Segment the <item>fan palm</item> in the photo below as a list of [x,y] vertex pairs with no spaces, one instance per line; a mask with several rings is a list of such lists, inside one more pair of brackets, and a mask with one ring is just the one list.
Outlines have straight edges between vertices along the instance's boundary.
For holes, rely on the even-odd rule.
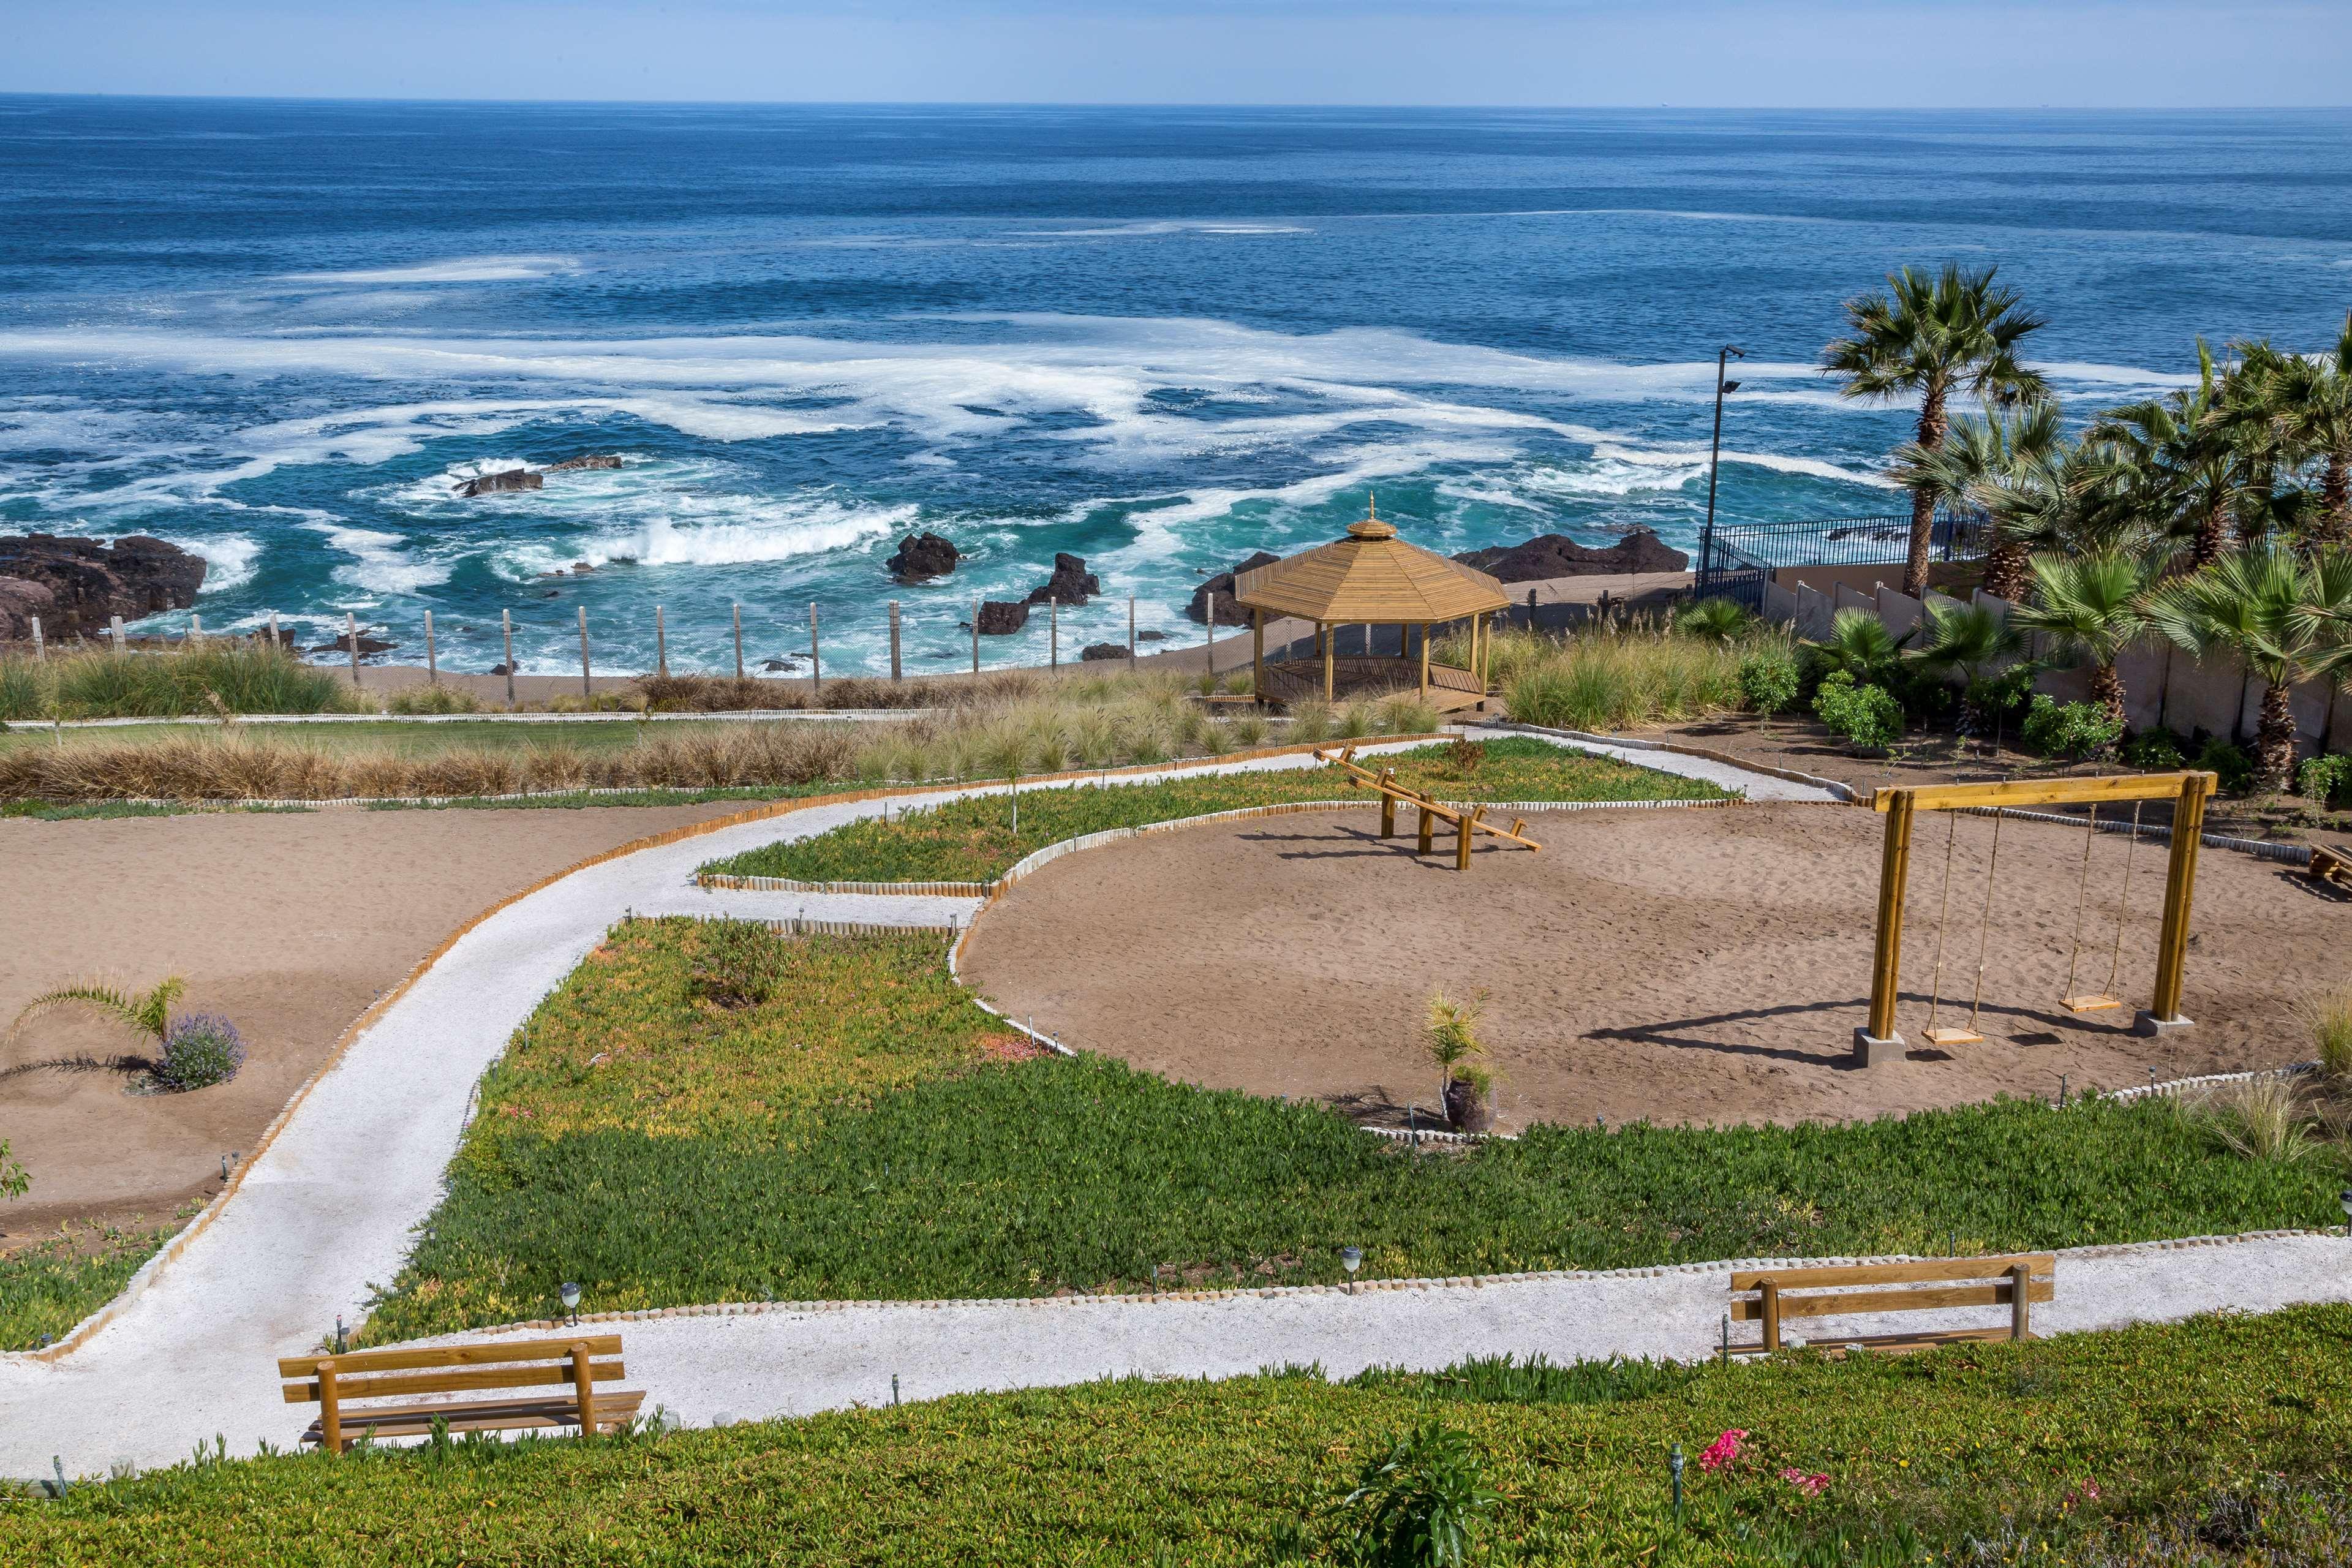
[[[2044,396],[2048,388],[2042,376],[2017,359],[2018,344],[2044,321],[2024,309],[2017,291],[1995,282],[1997,268],[1968,272],[1949,264],[1934,276],[1908,268],[1888,277],[1888,292],[1861,297],[1846,304],[1851,335],[1832,342],[1824,351],[1822,371],[1843,379],[1840,391],[1847,397],[1881,402],[1916,396],[1920,410],[1913,446],[1927,453],[1942,447],[1950,420],[1949,403],[1956,395],[1973,396],[1988,405],[2008,405]],[[1916,598],[1924,595],[1937,494],[1915,488],[1905,591]]]
[[1958,669],[1965,680],[1959,726],[1963,735],[1980,735],[1985,726],[1980,684],[1993,666],[2009,661],[2023,651],[2024,640],[2011,621],[1988,606],[1928,603],[1924,639],[1913,656],[1920,665],[1932,669]]
[[2307,680],[2342,681],[2352,673],[2352,552],[2326,546],[2305,556],[2274,542],[2232,554],[2175,583],[2150,599],[2147,617],[2156,629],[2200,658],[2214,653],[2233,656],[2266,685],[2256,735],[2256,787],[2267,793],[2282,793],[2289,786],[2294,762],[2295,728],[2291,705],[2292,685]]
[[[1984,508],[1986,494],[2019,470],[2050,457],[2063,446],[2061,410],[2053,399],[2036,400],[2013,412],[1979,418],[1964,416],[1955,420],[1945,445],[1932,449],[1913,441],[1897,449],[1888,474],[1916,495],[1929,494],[1936,505],[1951,500]],[[1996,531],[1986,555],[1982,583],[1985,591],[2014,603],[2029,584],[2026,561],[2031,551]]]
[[2200,375],[2198,387],[2108,411],[2091,427],[2091,439],[2109,443],[2137,469],[2141,489],[2161,531],[2187,543],[2192,566],[2207,565],[2231,548],[2233,521],[2244,494],[2248,466],[2243,445],[2219,417],[2222,391],[2210,351],[2200,338],[2198,343]]
[[1675,629],[1683,635],[1724,646],[1738,642],[1754,628],[1757,617],[1738,601],[1719,596],[1713,596],[1685,605],[1675,618]]
[[2316,355],[2282,355],[2269,381],[2269,414],[2284,445],[2294,452],[2317,458],[2323,464],[2318,516],[2309,542],[2317,548],[2352,543],[2352,313],[2348,313],[2334,351]]
[[161,1043],[168,1028],[171,1008],[184,992],[184,983],[180,976],[170,976],[145,992],[135,992],[110,981],[95,979],[74,983],[37,996],[20,1011],[8,1032],[11,1038],[31,1019],[62,1005],[83,1005],[98,1011]]
[[2282,386],[2291,358],[2263,340],[2233,344],[2238,359],[2222,375],[2216,402],[2207,416],[2231,449],[2238,476],[2237,519],[2241,541],[2250,542],[2282,533],[2298,534],[2316,506],[2315,497],[2290,482],[2282,489],[2282,479],[2290,479],[2305,455],[2290,441],[2277,415],[2284,394]]
[[[1989,516],[2003,547],[2024,558],[2035,553],[2150,552],[2163,558],[2170,554],[2169,542],[2153,523],[2144,489],[2131,458],[2113,443],[2087,438],[2031,450],[1975,487],[1971,493]],[[2013,584],[2021,598],[2028,582]]]
[[1829,637],[1815,646],[1820,658],[1832,669],[1850,673],[1858,683],[1876,683],[1899,662],[1904,638],[1897,638],[1874,613],[1856,607],[1836,612]]
[[2021,631],[2040,633],[2051,639],[2055,656],[2090,665],[2089,693],[2119,729],[2126,718],[2126,686],[2117,668],[2122,652],[2148,633],[2148,602],[2160,573],[2157,557],[2103,552],[2081,556],[2041,554],[2032,558],[2034,596],[2012,613],[2011,623]]

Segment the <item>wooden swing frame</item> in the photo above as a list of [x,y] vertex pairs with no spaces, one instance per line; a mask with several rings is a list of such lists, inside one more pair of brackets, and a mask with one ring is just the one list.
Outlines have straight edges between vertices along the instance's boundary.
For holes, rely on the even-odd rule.
[[1920,811],[2025,808],[2048,805],[2168,800],[2175,805],[2151,1005],[2137,1016],[2136,1031],[2152,1036],[2189,1025],[2179,1008],[2193,884],[2206,803],[2219,783],[2212,772],[2189,771],[2159,774],[1878,788],[1869,800],[1870,808],[1888,817],[1884,840],[1868,1023],[1854,1031],[1854,1056],[1859,1065],[1871,1066],[1897,1058],[1905,1048],[1895,1023],[1903,926],[1914,819]]

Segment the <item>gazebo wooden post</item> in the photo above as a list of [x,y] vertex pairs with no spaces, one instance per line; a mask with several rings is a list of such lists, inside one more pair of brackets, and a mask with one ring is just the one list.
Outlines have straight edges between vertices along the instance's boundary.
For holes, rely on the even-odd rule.
[[[1336,644],[1336,627],[1325,631],[1320,639],[1322,657],[1324,694],[1327,704],[1335,700],[1334,650]],[[1323,623],[1318,622],[1318,629],[1323,628]]]
[[1264,664],[1264,611],[1254,608],[1251,613],[1253,632],[1252,693],[1254,700],[1262,703],[1265,700]]
[[1426,623],[1422,623],[1420,628],[1421,635],[1419,664],[1419,697],[1425,701],[1428,696],[1430,659],[1429,642],[1430,626]]

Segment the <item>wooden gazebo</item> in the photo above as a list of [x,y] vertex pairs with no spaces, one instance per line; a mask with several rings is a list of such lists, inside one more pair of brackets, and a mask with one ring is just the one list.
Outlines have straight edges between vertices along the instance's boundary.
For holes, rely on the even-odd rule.
[[[1489,638],[1485,617],[1510,602],[1501,583],[1483,573],[1401,540],[1392,525],[1377,518],[1376,500],[1344,538],[1239,574],[1233,597],[1252,613],[1254,690],[1259,700],[1289,701],[1317,695],[1332,701],[1344,690],[1416,689],[1423,699],[1446,710],[1475,705],[1486,699]],[[1265,658],[1265,627],[1269,617],[1305,618],[1315,625],[1314,658],[1271,661]],[[1473,655],[1468,669],[1432,663],[1428,647],[1431,629],[1468,618]],[[1367,626],[1365,655],[1342,661],[1336,654],[1336,631],[1349,624]],[[1371,627],[1398,626],[1398,653],[1393,658],[1374,655]]]

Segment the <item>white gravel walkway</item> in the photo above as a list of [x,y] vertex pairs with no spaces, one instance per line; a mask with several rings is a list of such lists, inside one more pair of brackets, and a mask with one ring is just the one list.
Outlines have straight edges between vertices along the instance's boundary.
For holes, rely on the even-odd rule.
[[[0,1475],[44,1475],[60,1456],[69,1475],[173,1461],[221,1434],[234,1454],[293,1438],[308,1416],[279,1401],[272,1358],[314,1348],[341,1318],[356,1322],[373,1284],[394,1277],[415,1226],[436,1205],[479,1077],[522,1020],[625,913],[721,912],[923,925],[969,919],[976,900],[701,892],[690,876],[706,860],[880,813],[884,802],[816,807],[658,847],[583,869],[500,910],[467,932],[321,1076],[206,1226],[136,1280],[100,1329],[64,1356],[0,1355]],[[1482,1350],[1696,1354],[1711,1343],[1723,1297],[1720,1270],[1340,1294],[1308,1290],[1194,1301],[1014,1303],[773,1310],[753,1316],[677,1317],[630,1325],[631,1361],[641,1385],[689,1420],[800,1411],[885,1396],[894,1370],[906,1395],[1088,1379],[1114,1370],[1213,1374],[1309,1359],[1343,1373],[1373,1360],[1433,1364]],[[2283,1237],[2202,1252],[2160,1253],[2163,1289],[2144,1289],[2130,1258],[2063,1263],[2053,1326],[2091,1326],[2126,1315],[2344,1297],[2352,1287],[2352,1250],[2332,1241]],[[1647,752],[1628,759],[1681,773],[1705,760]],[[1227,771],[1313,765],[1301,756],[1228,765]]]

